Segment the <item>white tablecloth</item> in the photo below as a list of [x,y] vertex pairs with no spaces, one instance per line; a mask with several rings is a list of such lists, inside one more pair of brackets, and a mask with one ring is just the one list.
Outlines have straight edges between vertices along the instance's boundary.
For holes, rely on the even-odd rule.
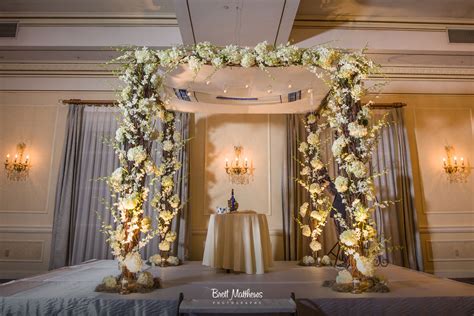
[[272,255],[272,251],[267,220],[265,214],[259,214],[249,211],[244,212],[237,212],[225,214],[214,214],[210,216],[206,241],[203,259],[203,265],[218,268],[228,269],[249,274],[263,274],[273,264]]

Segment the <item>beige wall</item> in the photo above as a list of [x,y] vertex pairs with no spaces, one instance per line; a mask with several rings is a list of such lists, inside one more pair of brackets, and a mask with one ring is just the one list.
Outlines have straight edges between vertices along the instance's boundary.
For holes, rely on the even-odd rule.
[[442,168],[442,160],[445,156],[444,145],[449,144],[454,146],[458,156],[463,156],[472,166],[474,162],[474,140],[473,136],[474,126],[473,116],[474,104],[474,95],[437,95],[398,94],[394,95],[384,95],[376,101],[385,102],[406,102],[406,123],[410,144],[415,184],[416,204],[419,228],[421,235],[425,271],[443,276],[456,277],[474,277],[474,175],[470,175],[467,183],[449,183]]
[[29,178],[24,182],[18,182],[7,180],[6,176],[0,177],[0,277],[13,277],[47,270],[49,259],[54,198],[59,160],[59,153],[63,138],[64,125],[66,112],[63,107],[55,106],[2,105],[0,110],[0,154],[3,160],[7,153],[14,155],[16,144],[23,141],[27,144],[26,152],[30,155],[32,166]]
[[29,177],[26,181],[18,182],[7,180],[3,167],[0,173],[0,278],[16,278],[38,273],[48,270],[49,262],[53,213],[56,185],[64,139],[67,114],[67,107],[60,104],[58,100],[72,97],[93,99],[110,97],[110,94],[81,92],[0,92],[0,156],[3,162],[7,153],[14,155],[17,143],[24,141],[27,145],[26,152],[30,155],[32,166]]
[[[191,143],[191,185],[190,189],[191,233],[190,260],[201,260],[203,253],[209,215],[213,213],[217,206],[226,206],[232,188],[236,189],[235,194],[240,210],[253,210],[267,215],[273,250],[273,255],[276,260],[283,260],[282,217],[282,208],[281,191],[283,159],[285,150],[283,141],[285,136],[285,115],[215,115],[195,114],[194,137]],[[254,174],[254,180],[247,185],[232,185],[227,178],[224,168],[226,158],[232,159],[234,155],[232,146],[241,144],[244,148],[243,156],[252,161],[255,169]]]

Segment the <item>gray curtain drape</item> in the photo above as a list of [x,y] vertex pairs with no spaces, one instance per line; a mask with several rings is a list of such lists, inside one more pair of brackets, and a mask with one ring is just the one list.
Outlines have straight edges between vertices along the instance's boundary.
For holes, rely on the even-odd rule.
[[[376,178],[375,182],[378,199],[396,201],[394,205],[384,209],[377,209],[375,217],[379,234],[388,240],[386,258],[391,263],[415,269],[422,270],[422,264],[421,247],[417,225],[416,211],[414,205],[413,183],[410,157],[407,138],[403,118],[403,109],[399,108],[394,109],[374,110],[374,119],[378,120],[387,112],[387,120],[391,124],[384,128],[377,148],[373,155],[372,172],[377,173],[387,171],[380,177]],[[302,203],[310,200],[303,188],[292,180],[299,175],[299,167],[297,161],[292,157],[298,157],[298,142],[307,136],[301,120],[303,116],[299,114],[289,114],[287,118],[287,155],[284,163],[283,196],[283,224],[285,260],[298,260],[304,255],[310,254],[307,244],[306,238],[302,238],[297,224],[294,220]],[[333,179],[337,174],[337,168],[332,156],[331,147],[333,136],[331,130],[327,129],[321,133],[322,145],[322,160],[328,163],[329,174]],[[320,238],[323,248],[320,253],[326,253],[337,241],[337,232],[333,218],[329,219]]]
[[373,156],[371,170],[375,173],[384,173],[380,176],[375,178],[376,196],[379,201],[388,200],[395,201],[395,204],[382,209],[376,209],[375,218],[379,235],[387,239],[387,251],[385,257],[391,263],[417,270],[423,270],[421,246],[417,223],[417,216],[414,201],[414,194],[412,170],[406,130],[405,128],[402,108],[395,108],[391,109],[374,109],[374,119],[378,120],[385,114],[389,125],[383,128],[376,151]]
[[283,167],[284,173],[282,188],[283,214],[283,233],[284,255],[284,260],[299,260],[302,256],[306,255],[309,242],[301,235],[299,227],[294,218],[298,216],[299,207],[305,202],[309,200],[307,194],[301,189],[299,184],[294,180],[299,177],[300,167],[296,160],[300,156],[298,150],[299,141],[305,138],[306,131],[302,122],[304,115],[298,114],[287,115],[287,132],[286,143],[287,153],[284,157]]
[[[117,119],[120,115],[117,109],[96,106],[70,105],[68,114],[65,144],[56,193],[50,265],[51,269],[80,263],[92,259],[111,259],[112,256],[104,235],[100,230],[102,222],[113,223],[108,207],[112,202],[107,183],[98,179],[109,175],[120,165],[113,149],[106,141],[114,137],[117,126]],[[188,209],[186,204],[173,223],[173,227],[179,235],[171,251],[182,259],[185,259],[186,251],[187,225]],[[182,168],[175,177],[178,181],[177,192],[183,201],[187,201],[188,197],[187,179],[189,170],[188,152],[186,148],[180,152],[179,158],[182,164]],[[177,130],[182,132],[183,138],[188,139],[188,129],[189,113],[177,113]],[[156,237],[144,249],[145,258],[158,252],[158,241]],[[154,218],[150,206],[145,204],[145,214]],[[153,158],[158,162],[160,150],[153,150]],[[159,149],[158,143],[153,149]]]

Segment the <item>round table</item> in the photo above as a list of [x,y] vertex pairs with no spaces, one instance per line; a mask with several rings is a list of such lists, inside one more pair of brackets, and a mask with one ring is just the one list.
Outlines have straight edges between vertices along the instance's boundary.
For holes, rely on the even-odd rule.
[[267,220],[265,214],[258,214],[252,211],[242,211],[223,214],[212,214],[210,217],[203,258],[203,265],[215,268],[219,268],[252,274],[263,274],[273,264],[271,244]]

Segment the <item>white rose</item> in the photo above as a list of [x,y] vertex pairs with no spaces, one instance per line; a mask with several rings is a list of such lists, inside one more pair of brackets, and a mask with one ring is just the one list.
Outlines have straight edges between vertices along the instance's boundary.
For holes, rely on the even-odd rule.
[[174,256],[169,256],[167,259],[168,264],[173,265],[171,266],[175,266],[179,265],[179,258],[178,258]]
[[340,234],[340,242],[349,247],[351,247],[357,245],[358,241],[358,238],[356,232],[352,230],[347,230]]
[[160,265],[162,260],[161,256],[158,254],[156,254],[154,255],[149,258],[149,262],[154,266],[156,265]]
[[167,140],[163,142],[163,150],[166,151],[171,151],[173,148],[174,147],[172,142],[168,140]]
[[305,265],[313,265],[315,262],[314,258],[311,256],[304,256],[302,259],[302,263]]
[[336,189],[339,193],[343,193],[343,192],[347,191],[348,187],[348,179],[342,176],[338,176],[335,181],[335,185]]
[[121,127],[117,129],[115,133],[115,138],[117,142],[123,142],[124,138],[125,131],[123,131],[125,130]]
[[373,264],[373,261],[368,258],[364,256],[355,256],[357,269],[364,275],[370,277],[374,276],[375,268]]
[[201,68],[202,65],[200,61],[197,57],[193,56],[190,56],[188,59],[188,65],[189,69],[195,73],[198,73]]
[[316,240],[312,240],[311,244],[310,242],[310,247],[313,252],[316,252],[322,249],[322,245]]
[[310,217],[318,221],[320,221],[324,218],[323,217],[318,211],[312,211],[310,215]]
[[180,200],[179,196],[176,194],[172,196],[169,201],[171,207],[173,208],[177,208],[179,206]]
[[141,270],[143,263],[142,259],[139,253],[137,252],[132,252],[127,254],[123,262],[123,263],[130,272],[135,273],[139,272]]
[[322,265],[327,266],[331,265],[332,262],[331,261],[330,257],[328,255],[324,255],[321,260]]
[[166,236],[165,239],[166,241],[171,243],[175,241],[177,236],[176,233],[177,232],[169,231]]
[[117,191],[120,189],[120,185],[122,184],[123,171],[124,170],[120,167],[113,172],[109,178],[109,183],[112,188]]
[[115,288],[117,285],[117,279],[113,276],[107,276],[103,278],[102,284],[104,284],[106,288],[110,288],[108,289]]
[[352,122],[348,124],[348,128],[350,136],[357,138],[361,138],[367,135],[367,128],[355,122]]
[[349,164],[347,171],[354,174],[357,178],[362,178],[366,176],[367,176],[368,171],[364,163],[360,162],[362,161],[355,160]]
[[319,143],[319,138],[317,134],[315,133],[310,133],[307,138],[307,141],[310,145],[315,146]]
[[301,142],[303,143],[300,143],[298,150],[303,153],[308,149],[308,144],[305,142]]
[[162,186],[166,188],[168,187],[172,187],[174,184],[173,178],[170,176],[167,176],[163,177],[161,182]]
[[162,251],[169,251],[170,249],[170,243],[168,241],[164,240],[162,240],[159,244],[159,250]]
[[346,140],[344,136],[339,136],[334,142],[332,146],[332,152],[335,157],[339,157],[342,153],[343,149],[346,147]]
[[346,270],[343,270],[339,272],[336,278],[336,283],[339,284],[347,284],[352,282],[352,276],[350,272]]
[[138,197],[136,194],[132,194],[120,199],[119,204],[119,209],[122,210],[131,210],[135,209],[138,205],[139,201]]
[[245,53],[242,57],[241,62],[240,61],[241,66],[245,68],[249,68],[255,65],[255,57],[253,54],[249,53]]
[[137,63],[146,63],[151,57],[151,55],[149,51],[145,48],[141,49],[143,50],[136,50],[135,53],[135,57],[137,61]]
[[324,165],[323,164],[319,159],[315,158],[314,157],[311,161],[311,165],[315,170],[319,170],[323,168]]
[[310,225],[304,225],[301,227],[303,236],[309,237],[310,235],[311,237],[311,230],[309,226]]
[[319,184],[315,183],[314,183],[309,186],[309,192],[313,194],[319,194],[323,191],[322,190]]
[[301,217],[305,217],[309,206],[310,205],[306,202],[302,204],[300,208],[299,212],[301,216]]
[[311,171],[309,167],[304,167],[300,172],[301,175],[306,175],[310,174]]
[[146,271],[141,273],[140,273],[137,280],[137,283],[145,287],[149,288],[153,287],[154,283],[153,275],[150,272]]
[[159,212],[159,218],[163,219],[166,222],[168,222],[172,220],[174,216],[172,212],[166,210],[162,210],[164,211]]
[[154,162],[149,160],[147,160],[144,165],[144,169],[147,174],[149,175],[154,174],[156,170],[156,166]]
[[143,161],[147,158],[147,155],[145,151],[141,145],[138,145],[140,146],[130,148],[127,153],[127,159],[130,161],[134,161],[136,165],[137,164],[141,163]]

